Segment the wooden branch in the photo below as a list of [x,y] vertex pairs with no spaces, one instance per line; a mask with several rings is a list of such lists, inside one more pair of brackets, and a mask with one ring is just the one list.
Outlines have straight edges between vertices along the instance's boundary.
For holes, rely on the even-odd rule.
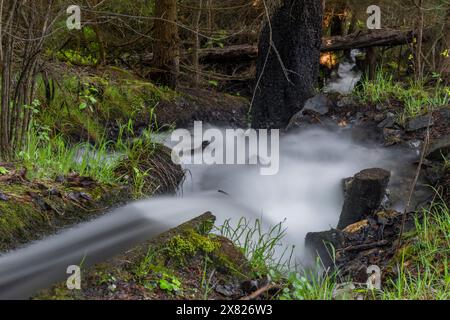
[[[327,52],[354,49],[360,49],[381,46],[394,46],[412,43],[418,32],[411,30],[406,31],[390,30],[368,30],[356,32],[346,36],[323,37],[322,42],[321,52]],[[237,61],[252,61],[258,58],[258,46],[251,44],[242,44],[229,46],[222,48],[208,48],[199,50],[199,60],[203,63],[227,63]],[[147,53],[143,55],[133,55],[128,58],[134,61],[151,64],[153,57],[153,53]],[[430,40],[432,36],[433,28],[424,29],[423,42]],[[182,55],[189,55],[185,51]]]
[[222,48],[214,48],[202,49],[200,53],[200,58],[201,62],[226,62],[240,60],[255,60],[258,55],[258,47],[255,45],[245,44],[237,45],[229,46]]
[[240,299],[241,300],[254,300],[261,296],[263,294],[271,290],[281,290],[283,289],[282,286],[273,284],[269,284],[257,290],[248,296],[246,296]]
[[388,245],[390,241],[386,240],[381,240],[381,241],[363,244],[352,246],[347,247],[342,249],[338,249],[337,252],[341,252],[358,251],[362,251],[371,249]]
[[[410,30],[406,31],[390,30],[368,30],[366,31],[361,31],[345,36],[341,36],[327,37],[322,39],[322,45],[321,52],[337,51],[351,49],[359,49],[380,46],[394,46],[406,44],[413,42],[417,32]],[[240,60],[244,61],[257,59],[258,53],[258,49],[257,45],[244,44],[240,45],[235,45],[222,48],[210,48],[201,50],[200,55],[200,60],[205,63],[215,62],[220,63]],[[428,28],[424,32],[423,42],[429,40],[432,35],[432,28]]]
[[[417,35],[415,31],[411,30],[406,31],[390,30],[370,30],[366,31],[360,32],[345,36],[339,36],[324,38],[322,42],[322,47],[321,51],[325,52],[330,51],[334,51],[350,49],[357,49],[380,46],[394,46],[406,44],[413,42]],[[424,40],[428,40],[431,36],[431,28],[424,33]]]

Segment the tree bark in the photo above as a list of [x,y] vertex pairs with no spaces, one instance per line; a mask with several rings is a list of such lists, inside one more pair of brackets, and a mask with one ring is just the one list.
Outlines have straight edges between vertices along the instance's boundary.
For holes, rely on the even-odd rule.
[[307,99],[313,96],[318,77],[320,54],[323,8],[321,2],[316,0],[284,0],[280,7],[276,9],[269,21],[265,25],[260,36],[259,55],[257,65],[257,80],[254,97],[250,111],[253,127],[268,128],[278,128],[285,127],[292,116],[300,110]]
[[153,34],[155,41],[153,49],[154,56],[153,63],[155,70],[152,74],[152,78],[161,85],[165,85],[171,88],[175,89],[178,81],[179,65],[179,42],[177,22],[177,4],[176,0],[156,0],[155,14],[156,18],[154,25],[154,30]]
[[345,193],[345,200],[338,224],[337,229],[341,230],[352,224],[364,219],[380,207],[382,200],[386,193],[386,189],[390,179],[390,172],[379,168],[377,168],[364,170],[355,175]]

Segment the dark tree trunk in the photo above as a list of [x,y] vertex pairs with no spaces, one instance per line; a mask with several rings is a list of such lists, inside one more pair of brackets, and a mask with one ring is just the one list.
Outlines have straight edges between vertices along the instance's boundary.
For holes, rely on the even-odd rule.
[[179,70],[179,41],[177,21],[177,0],[156,0],[155,15],[158,19],[155,20],[153,34],[155,41],[153,49],[154,54],[153,61],[155,69],[151,76],[156,82],[174,89],[176,89]]
[[257,66],[257,81],[255,91],[255,95],[251,109],[252,126],[262,128],[281,128],[286,126],[293,115],[301,110],[305,101],[314,95],[314,88],[317,84],[319,67],[323,10],[322,2],[317,0],[284,0],[282,4],[272,15],[270,23],[266,23],[262,31],[259,44],[259,54]]

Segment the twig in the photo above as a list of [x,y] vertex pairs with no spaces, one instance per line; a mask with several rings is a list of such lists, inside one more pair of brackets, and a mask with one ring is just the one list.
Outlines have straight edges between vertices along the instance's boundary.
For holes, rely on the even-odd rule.
[[240,299],[241,300],[253,300],[257,298],[263,294],[273,289],[280,290],[282,289],[282,286],[273,284],[269,284],[257,290],[251,294],[247,296]]
[[352,246],[347,247],[340,250],[337,251],[339,252],[343,252],[354,251],[365,250],[383,246],[384,246],[390,243],[386,240],[381,240],[381,241],[363,244]]

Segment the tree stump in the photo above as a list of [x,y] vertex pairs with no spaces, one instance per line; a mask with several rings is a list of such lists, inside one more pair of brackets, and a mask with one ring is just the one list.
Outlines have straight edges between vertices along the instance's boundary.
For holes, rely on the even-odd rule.
[[386,189],[390,179],[390,172],[379,168],[373,168],[364,170],[355,175],[349,184],[345,196],[345,200],[337,228],[341,230],[350,225],[364,219],[368,216],[372,214],[379,208],[386,193]]

